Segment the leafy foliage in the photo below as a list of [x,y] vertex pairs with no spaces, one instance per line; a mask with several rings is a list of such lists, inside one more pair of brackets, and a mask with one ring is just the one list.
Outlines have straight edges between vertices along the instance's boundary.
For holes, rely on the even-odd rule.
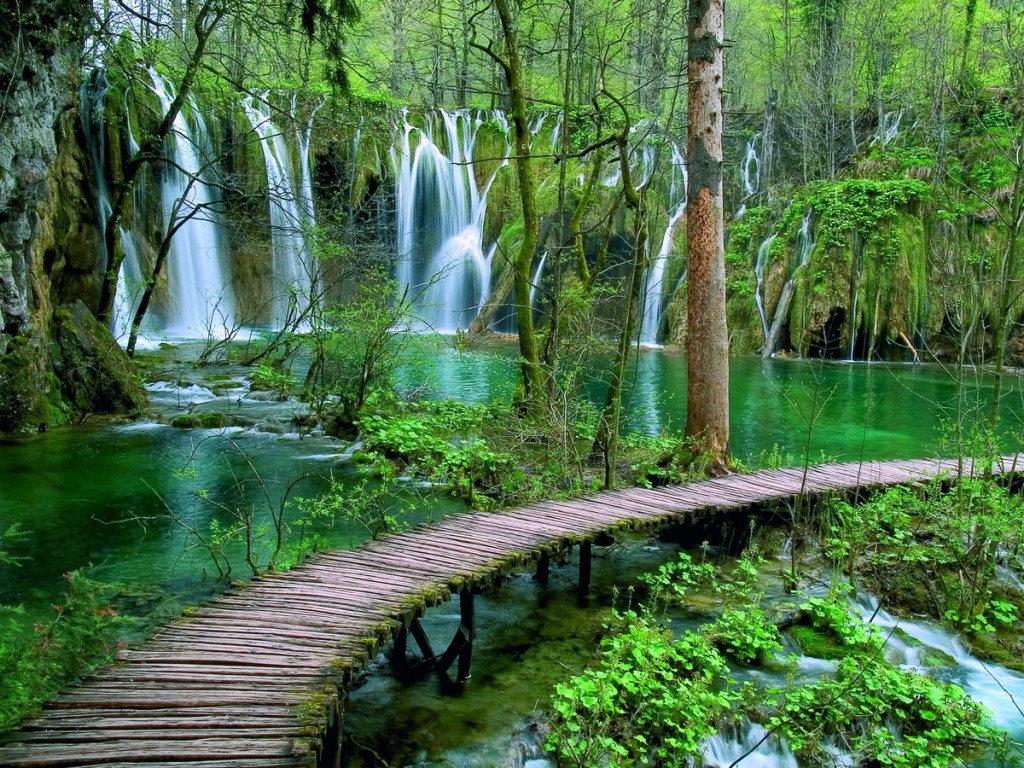
[[[596,665],[555,688],[555,723],[547,746],[564,765],[589,766],[691,765],[702,760],[705,739],[721,729],[736,730],[743,718],[751,718],[768,728],[768,738],[784,740],[805,764],[833,764],[836,748],[850,755],[855,765],[922,766],[937,768],[955,763],[966,749],[983,745],[998,754],[1006,736],[988,723],[988,713],[957,686],[893,666],[884,657],[885,636],[850,612],[844,589],[825,597],[806,596],[801,607],[815,628],[830,635],[841,649],[835,672],[810,680],[793,676],[780,688],[734,684],[726,659],[750,665],[774,657],[779,649],[779,632],[760,606],[762,598],[757,588],[758,558],[742,558],[728,574],[685,555],[643,578],[650,593],[640,607],[615,614],[610,635],[602,642]],[[719,595],[724,603],[721,613],[697,630],[673,633],[664,612],[696,589]]]
[[122,622],[104,598],[105,587],[81,570],[66,574],[66,593],[63,599],[53,606],[54,616],[49,621],[37,623],[31,633],[26,633],[20,621],[21,608],[0,607],[0,650],[0,734],[16,727],[23,717],[36,710],[43,701],[53,697],[63,687],[87,670],[108,659],[115,649],[114,629]]

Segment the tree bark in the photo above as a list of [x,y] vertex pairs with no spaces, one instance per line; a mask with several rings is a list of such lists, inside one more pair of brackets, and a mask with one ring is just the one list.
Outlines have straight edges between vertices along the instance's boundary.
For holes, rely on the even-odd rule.
[[514,291],[525,405],[530,410],[537,410],[545,391],[530,301],[531,276],[530,271],[539,238],[539,219],[536,203],[536,181],[533,172],[529,129],[522,64],[519,52],[517,31],[508,0],[494,0],[501,25],[505,44],[505,58],[500,63],[505,74],[515,135],[515,162],[524,226],[523,235],[518,253],[513,263],[514,273]]
[[727,463],[729,451],[729,393],[728,334],[726,320],[722,180],[722,119],[723,69],[722,46],[724,27],[723,0],[689,0],[688,27],[688,146],[689,174],[687,220],[688,283],[687,392],[686,436],[717,465]]

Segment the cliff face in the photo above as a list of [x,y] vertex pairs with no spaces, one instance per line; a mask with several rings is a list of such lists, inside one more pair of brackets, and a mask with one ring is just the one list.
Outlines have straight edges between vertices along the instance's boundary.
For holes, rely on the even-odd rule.
[[[88,197],[82,174],[82,155],[77,138],[76,87],[84,33],[82,21],[91,7],[81,0],[37,0],[15,4],[9,1],[0,10],[0,432],[18,432],[58,422],[67,417],[68,402],[85,411],[93,397],[81,389],[94,387],[98,402],[133,408],[139,404],[139,389],[129,378],[111,385],[105,370],[107,363],[93,364],[112,353],[106,344],[103,357],[88,351],[76,363],[97,370],[89,382],[58,381],[53,371],[66,369],[67,345],[53,342],[70,322],[86,322],[82,312],[57,311],[61,304],[74,305],[99,268]],[[89,334],[103,336],[103,330],[92,327]]]

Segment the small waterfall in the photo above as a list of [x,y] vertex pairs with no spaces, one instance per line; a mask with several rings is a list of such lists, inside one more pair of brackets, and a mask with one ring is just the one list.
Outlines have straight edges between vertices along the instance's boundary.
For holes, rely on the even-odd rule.
[[669,197],[672,208],[668,224],[666,228],[658,254],[645,278],[642,297],[643,307],[640,335],[641,344],[652,346],[657,344],[657,336],[667,304],[673,294],[663,297],[663,282],[669,259],[674,249],[676,228],[686,211],[687,170],[686,161],[677,145],[672,143],[672,171]]
[[300,153],[300,169],[297,175],[294,170],[289,147],[284,134],[273,121],[267,94],[257,99],[251,96],[244,97],[242,104],[255,134],[259,137],[266,166],[271,231],[272,267],[275,284],[272,298],[271,323],[277,329],[291,326],[307,313],[317,281],[317,267],[306,237],[307,230],[315,225],[312,194],[312,177],[309,161],[309,147],[314,113],[298,135]]
[[[1017,707],[1024,701],[1024,674],[1000,666],[992,662],[984,662],[970,654],[958,636],[941,627],[924,622],[898,618],[879,608],[877,598],[862,593],[855,604],[863,618],[881,629],[899,657],[894,660],[907,667],[920,668],[923,653],[930,649],[938,652],[953,660],[956,666],[948,668],[927,668],[928,674],[943,679],[950,679],[962,687],[971,696],[991,711],[993,724],[1008,730],[1017,739],[1024,737],[1024,722]],[[894,633],[888,633],[895,628],[914,640],[919,646],[909,645]]]
[[[426,115],[424,128],[413,127],[406,112],[401,138],[392,149],[392,161],[396,171],[398,265],[396,272],[400,285],[407,288],[426,327],[445,333],[453,333],[468,326],[490,291],[491,266],[497,243],[483,245],[483,233],[487,195],[500,168],[507,164],[511,149],[507,138],[507,123],[500,113],[460,111],[454,112],[440,111]],[[488,175],[481,189],[476,179],[474,150],[478,133],[486,118],[498,120],[506,135],[503,159]]]
[[[851,267],[851,307],[848,320],[848,338],[847,361],[853,362],[856,349],[858,325],[858,308],[860,296],[860,288],[864,269],[861,241],[856,227],[853,232],[853,255]],[[870,362],[870,348],[865,353],[865,358]]]
[[[112,212],[112,206],[107,179],[107,154],[105,120],[106,99],[109,92],[109,84],[104,69],[96,69],[89,78],[84,78],[80,90],[81,114],[90,162],[92,166],[96,200],[97,226],[100,236],[98,263],[107,268],[107,253],[102,238]],[[132,232],[122,226],[119,231],[123,259],[118,274],[112,316],[110,320],[112,333],[119,342],[126,343],[135,311],[141,298],[144,277],[138,253],[138,246]],[[132,133],[129,114],[127,129],[130,156],[136,154],[139,148]]]
[[767,732],[763,726],[747,721],[744,727],[737,733],[719,733],[706,739],[704,746],[704,765],[719,768],[726,768],[741,760],[744,768],[798,768],[799,764],[788,745],[773,738],[766,738]]
[[770,326],[762,352],[762,359],[771,358],[777,350],[778,340],[782,327],[786,320],[796,287],[796,279],[808,264],[810,260],[814,245],[811,225],[813,210],[809,210],[803,220],[797,236],[794,250],[797,262],[790,272],[779,299],[771,326]]
[[[86,139],[89,158],[92,167],[98,226],[101,236],[112,213],[112,207],[107,180],[106,164],[107,160],[105,117],[106,98],[109,91],[109,83],[104,69],[96,69],[83,79],[79,91],[81,120]],[[105,246],[100,242],[100,263],[105,271],[108,265]]]
[[[165,228],[177,225],[171,219],[176,205],[180,204],[176,219],[188,218],[173,236],[168,261],[168,284],[173,303],[165,318],[166,330],[185,336],[223,336],[231,330],[234,322],[234,302],[229,282],[225,279],[220,260],[226,244],[216,218],[217,196],[203,178],[209,165],[212,152],[206,125],[192,98],[187,103],[192,115],[190,121],[183,108],[177,113],[168,142],[173,163],[161,167],[161,194]],[[170,82],[151,68],[152,86],[166,114],[175,96]]]
[[756,149],[756,143],[760,137],[759,133],[749,140],[747,144],[744,158],[741,164],[741,168],[744,190],[747,197],[752,196],[757,193],[760,187],[760,161]]
[[548,256],[548,251],[544,251],[538,264],[531,281],[530,296],[530,303],[531,309],[536,310],[536,295],[540,282],[542,278],[546,260]]
[[903,110],[901,109],[894,112],[887,112],[883,114],[880,121],[875,134],[871,141],[871,145],[880,144],[883,148],[893,141],[899,134],[900,125],[903,115]]
[[765,310],[764,303],[763,287],[764,269],[768,261],[772,244],[778,235],[773,233],[759,247],[756,255],[755,272],[756,282],[755,299],[762,326],[763,335],[766,342],[768,338],[770,330]]

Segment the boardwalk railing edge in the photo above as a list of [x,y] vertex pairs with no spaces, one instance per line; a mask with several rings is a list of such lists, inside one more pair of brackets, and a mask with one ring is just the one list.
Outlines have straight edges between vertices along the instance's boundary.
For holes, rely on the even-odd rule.
[[[242,766],[338,766],[343,696],[383,643],[394,642],[393,655],[404,660],[409,639],[442,670],[458,663],[458,679],[468,677],[475,635],[472,591],[535,560],[544,575],[551,556],[580,544],[580,588],[589,582],[589,554],[595,537],[625,529],[648,531],[696,513],[722,512],[784,502],[801,496],[874,489],[972,473],[974,464],[955,460],[906,460],[836,464],[753,472],[652,489],[628,488],[488,513],[463,512],[368,542],[358,548],[320,553],[287,571],[265,574],[191,610],[158,630],[143,644],[119,652],[118,659],[65,690],[37,716],[0,740],[0,766],[47,767],[148,765],[234,768]],[[418,621],[426,609],[449,599],[458,593],[462,621],[447,649],[436,654]],[[1021,474],[1023,454],[997,459],[989,474]]]

